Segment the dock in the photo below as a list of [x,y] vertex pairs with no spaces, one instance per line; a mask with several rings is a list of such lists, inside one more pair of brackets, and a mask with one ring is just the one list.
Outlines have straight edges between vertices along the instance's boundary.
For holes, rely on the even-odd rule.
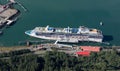
[[9,18],[10,18],[19,12],[17,11],[19,10],[13,9],[8,8],[8,9],[1,13],[0,14],[0,27],[4,25],[8,22]]
[[9,24],[10,24],[15,20],[10,19],[13,17],[15,17],[15,14],[16,16],[19,11],[17,9],[11,8],[12,3],[10,2],[4,5],[0,5],[0,26],[1,28],[8,23]]

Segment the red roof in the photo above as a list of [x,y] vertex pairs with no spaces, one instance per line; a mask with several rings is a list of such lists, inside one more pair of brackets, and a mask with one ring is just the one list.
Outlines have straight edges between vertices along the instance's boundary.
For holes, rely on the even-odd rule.
[[90,56],[90,52],[88,51],[80,51],[75,53],[78,55],[85,56]]
[[96,46],[80,46],[80,48],[84,51],[89,51],[96,52],[100,52],[100,47]]

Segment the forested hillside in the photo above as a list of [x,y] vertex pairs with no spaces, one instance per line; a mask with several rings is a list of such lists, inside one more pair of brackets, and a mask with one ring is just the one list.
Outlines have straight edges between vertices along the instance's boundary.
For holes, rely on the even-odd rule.
[[91,56],[87,57],[79,56],[81,57],[75,57],[67,55],[67,54],[54,51],[55,52],[46,52],[44,56],[36,55],[32,53],[25,54],[19,55],[15,53],[9,56],[5,57],[4,56],[0,58],[0,71],[99,71],[97,70],[102,71],[120,71],[120,54],[115,51],[109,51],[107,52],[103,51],[99,53],[92,53]]

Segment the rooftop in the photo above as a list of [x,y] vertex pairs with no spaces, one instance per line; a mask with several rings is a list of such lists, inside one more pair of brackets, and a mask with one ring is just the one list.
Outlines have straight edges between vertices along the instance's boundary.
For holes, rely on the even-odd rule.
[[96,52],[100,52],[100,47],[98,46],[80,46],[80,48],[84,51],[89,51]]

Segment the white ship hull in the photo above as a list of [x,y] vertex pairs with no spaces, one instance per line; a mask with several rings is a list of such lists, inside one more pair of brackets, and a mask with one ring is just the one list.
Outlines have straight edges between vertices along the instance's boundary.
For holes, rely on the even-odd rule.
[[78,43],[80,41],[85,41],[98,42],[102,42],[102,39],[94,38],[83,38],[77,39],[79,38],[73,38],[63,37],[61,38],[60,36],[48,37],[47,37],[43,35],[44,36],[38,35],[40,36],[36,35],[36,33],[31,30],[27,31],[24,33],[30,36],[42,39],[51,40],[58,40],[58,42],[63,42],[74,43]]
[[30,31],[26,31],[25,34],[29,35],[29,36],[42,39],[51,40],[58,40],[60,42],[65,42],[78,43],[78,40],[76,39],[72,39],[62,38],[62,39],[58,37],[51,37],[41,36],[37,36],[34,32],[32,33],[29,32],[32,31],[31,29]]

